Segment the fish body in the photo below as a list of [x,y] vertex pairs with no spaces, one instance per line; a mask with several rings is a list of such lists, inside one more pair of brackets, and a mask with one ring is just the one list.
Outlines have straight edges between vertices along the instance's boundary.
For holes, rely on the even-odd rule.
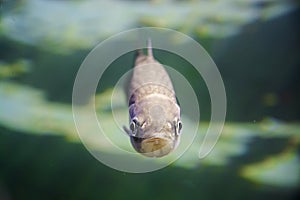
[[177,147],[182,126],[182,122],[180,120],[180,108],[177,102],[173,86],[170,77],[162,65],[158,61],[154,59],[150,39],[148,42],[148,51],[147,55],[143,54],[142,50],[138,50],[131,79],[129,86],[128,96],[129,116],[129,129],[124,126],[124,129],[130,137],[132,145],[137,152],[149,157],[161,157],[168,154]]

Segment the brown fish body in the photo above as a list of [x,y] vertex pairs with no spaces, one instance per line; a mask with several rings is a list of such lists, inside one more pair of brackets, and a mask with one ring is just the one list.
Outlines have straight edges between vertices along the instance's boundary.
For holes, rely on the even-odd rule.
[[141,50],[138,53],[136,58],[128,93],[129,101],[130,129],[123,127],[130,137],[131,138],[131,142],[136,151],[150,157],[161,157],[171,152],[178,144],[179,140],[179,136],[182,126],[180,119],[180,109],[177,103],[175,94],[171,80],[163,66],[153,58],[151,45],[149,41],[148,48],[148,55],[144,55]]

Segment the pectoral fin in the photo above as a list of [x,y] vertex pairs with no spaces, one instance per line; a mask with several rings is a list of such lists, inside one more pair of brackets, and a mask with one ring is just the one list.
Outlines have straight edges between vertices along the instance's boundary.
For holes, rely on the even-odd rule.
[[133,135],[132,134],[130,130],[125,126],[123,126],[123,129],[127,134],[129,136]]

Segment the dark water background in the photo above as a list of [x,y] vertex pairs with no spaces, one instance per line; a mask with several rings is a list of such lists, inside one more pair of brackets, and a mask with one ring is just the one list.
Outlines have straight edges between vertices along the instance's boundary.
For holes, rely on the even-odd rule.
[[[300,17],[300,11],[297,7],[291,11],[267,20],[257,20],[244,24],[236,34],[219,37],[209,35],[203,36],[194,31],[188,34],[202,44],[214,60],[222,76],[226,89],[228,105],[226,121],[239,127],[248,128],[244,124],[260,122],[260,126],[266,121],[272,121],[271,126],[284,126],[281,133],[273,137],[264,137],[265,132],[255,132],[246,142],[235,140],[230,142],[243,144],[246,152],[236,155],[228,156],[228,162],[217,165],[198,162],[194,167],[190,168],[172,165],[158,171],[144,174],[132,174],[120,172],[109,168],[92,157],[80,142],[69,141],[62,132],[54,130],[36,130],[32,133],[8,122],[1,116],[10,116],[18,105],[12,105],[1,111],[0,120],[0,200],[21,199],[175,199],[299,199],[299,178],[290,181],[289,177],[300,177],[299,153],[300,135],[299,129],[300,111],[300,56],[300,33],[298,24]],[[73,84],[79,66],[92,48],[74,48],[70,51],[63,52],[18,40],[7,33],[2,23],[0,31],[0,61],[8,65],[9,73],[4,72],[3,63],[0,74],[0,84],[13,83],[41,90],[45,93],[47,102],[71,105]],[[254,163],[259,163],[271,157],[279,157],[291,149],[291,156],[297,160],[290,172],[288,168],[278,171],[281,177],[288,177],[283,181],[273,185],[272,181],[261,181],[265,179],[247,178],[241,174],[241,169]],[[185,60],[163,51],[155,50],[155,56],[163,63],[167,62],[188,77],[195,90],[200,101],[201,118],[204,122],[210,119],[210,101],[208,91],[202,79],[189,65]],[[131,52],[115,61],[106,72],[101,85],[98,89],[99,94],[112,86],[126,70],[131,68],[134,53]],[[25,5],[27,1],[1,1],[1,19]],[[21,59],[28,61],[30,66],[29,72],[12,67]],[[257,1],[257,7],[264,7],[269,5],[268,1]],[[139,21],[136,26],[149,25],[143,21]],[[18,114],[8,119],[17,119],[23,116]],[[239,134],[238,128],[232,130]],[[273,182],[277,182],[276,175]],[[273,166],[277,164],[275,159]]]

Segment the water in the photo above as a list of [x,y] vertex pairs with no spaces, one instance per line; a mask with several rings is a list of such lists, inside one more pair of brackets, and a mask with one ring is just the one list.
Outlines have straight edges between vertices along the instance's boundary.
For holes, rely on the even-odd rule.
[[[231,1],[224,3],[220,1],[209,2],[201,1],[137,1],[89,1],[85,3],[80,1],[43,1],[30,0],[19,3],[15,1],[1,1],[0,58],[0,199],[113,199],[118,198],[143,199],[181,199],[185,198],[204,199],[297,199],[300,173],[299,147],[300,139],[299,78],[299,30],[296,22],[299,17],[299,10],[293,1]],[[172,66],[186,76],[197,93],[201,114],[196,140],[183,156],[167,167],[151,173],[135,174],[120,172],[103,165],[90,154],[79,139],[73,120],[71,100],[73,83],[78,69],[88,52],[102,40],[120,31],[144,25],[150,25],[176,28],[200,42],[211,55],[218,67],[223,78],[227,94],[227,119],[221,136],[212,152],[203,159],[198,159],[198,152],[210,118],[210,99],[205,83],[186,60],[164,51],[155,50],[154,54],[161,62]],[[128,138],[115,123],[111,111],[111,99],[113,87],[124,72],[131,68],[134,53],[130,52],[112,63],[98,87],[95,102],[97,113],[109,138],[121,148],[133,152]],[[95,151],[101,151],[105,156],[128,160],[100,139],[97,130],[90,126],[88,120],[84,123],[89,136],[86,140],[86,144]],[[127,124],[127,108],[122,87],[116,90],[113,108],[120,120]],[[188,114],[183,113],[184,127],[183,137],[189,135],[195,122],[190,120]],[[166,161],[157,159],[157,163]],[[115,12],[110,11],[113,5]],[[83,108],[82,117],[86,114]],[[174,159],[171,154],[168,159]]]

